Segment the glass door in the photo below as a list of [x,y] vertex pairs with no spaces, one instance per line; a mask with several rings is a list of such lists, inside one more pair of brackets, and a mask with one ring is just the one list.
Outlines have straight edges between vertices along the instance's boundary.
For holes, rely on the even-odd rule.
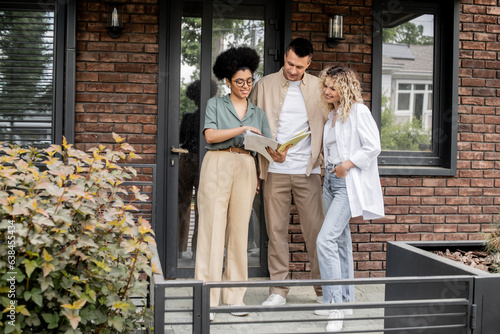
[[[257,80],[266,74],[276,71],[280,66],[280,60],[275,57],[278,40],[272,15],[275,10],[274,4],[263,1],[239,1],[236,5],[233,0],[225,3],[218,0],[213,2],[201,1],[184,1],[171,5],[172,26],[170,35],[172,39],[169,66],[172,72],[168,77],[169,92],[167,100],[168,116],[166,143],[168,157],[167,174],[167,186],[166,240],[169,251],[166,252],[166,275],[172,277],[193,277],[196,251],[198,214],[197,207],[197,195],[200,165],[206,151],[205,147],[206,143],[202,134],[206,101],[213,96],[222,96],[230,93],[223,81],[219,81],[212,75],[212,66],[218,54],[233,46],[248,46],[257,50],[261,57],[261,63],[255,74]],[[267,274],[267,251],[265,247],[265,228],[260,193],[255,198],[248,233],[248,259],[250,276],[262,276]]]

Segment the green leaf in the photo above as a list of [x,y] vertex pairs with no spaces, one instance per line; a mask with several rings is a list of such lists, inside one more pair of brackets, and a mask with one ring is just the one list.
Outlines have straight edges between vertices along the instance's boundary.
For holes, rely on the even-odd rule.
[[114,327],[116,330],[121,331],[123,330],[123,326],[124,320],[123,322],[123,317],[119,316],[114,316],[114,317],[108,320],[108,324]]
[[47,313],[45,313],[41,315],[45,321],[48,325],[47,329],[51,329],[58,328],[59,326],[59,322],[60,318],[58,314],[56,313],[51,314]]
[[36,260],[30,260],[26,259],[21,262],[25,265],[26,271],[27,276],[30,277],[32,273],[38,266],[38,264]]

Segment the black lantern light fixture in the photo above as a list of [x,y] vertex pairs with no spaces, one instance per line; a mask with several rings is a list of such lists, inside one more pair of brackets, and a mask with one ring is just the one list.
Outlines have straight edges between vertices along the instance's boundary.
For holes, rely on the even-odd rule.
[[110,37],[115,38],[119,38],[123,29],[123,2],[108,2],[108,13],[107,26],[108,32]]
[[333,15],[329,17],[329,21],[328,36],[326,43],[327,43],[328,47],[333,48],[337,46],[339,42],[339,41],[344,40],[343,33],[343,16],[341,15]]

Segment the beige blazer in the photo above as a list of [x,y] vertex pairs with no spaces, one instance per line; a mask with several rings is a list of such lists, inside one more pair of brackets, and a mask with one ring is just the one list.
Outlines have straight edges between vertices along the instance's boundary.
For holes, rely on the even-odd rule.
[[[323,158],[321,153],[322,147],[323,128],[326,121],[328,112],[324,109],[326,104],[322,102],[322,89],[320,79],[316,76],[305,73],[300,86],[305,102],[307,115],[311,134],[311,155],[309,159],[305,175],[309,176],[313,168],[323,165]],[[258,81],[253,89],[249,99],[253,104],[264,110],[267,116],[271,132],[272,138],[276,140],[281,109],[289,86],[288,80],[283,76],[283,68],[277,72],[266,76]],[[259,162],[260,178],[266,181],[269,164],[269,161],[259,155]]]

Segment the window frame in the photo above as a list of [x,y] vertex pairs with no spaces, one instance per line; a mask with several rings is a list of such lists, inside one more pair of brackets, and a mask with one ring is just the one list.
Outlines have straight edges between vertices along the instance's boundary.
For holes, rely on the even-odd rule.
[[0,5],[2,10],[31,10],[42,9],[54,11],[54,49],[53,70],[52,117],[51,144],[61,144],[63,141],[63,134],[70,143],[74,143],[75,124],[75,85],[76,43],[76,0],[60,1],[52,0],[35,3],[28,3],[22,0],[11,0],[9,3]]
[[428,0],[422,1],[401,0],[401,1],[386,0],[374,2],[373,15],[373,65],[372,77],[376,78],[372,83],[372,112],[377,125],[381,130],[382,64],[382,32],[383,22],[392,13],[398,13],[402,11],[418,14],[433,14],[435,18],[434,60],[433,93],[433,104],[432,127],[433,131],[431,152],[396,151],[382,151],[378,158],[379,169],[380,175],[435,175],[452,176],[456,175],[457,165],[458,90],[459,48],[459,0],[447,0],[442,3]]

